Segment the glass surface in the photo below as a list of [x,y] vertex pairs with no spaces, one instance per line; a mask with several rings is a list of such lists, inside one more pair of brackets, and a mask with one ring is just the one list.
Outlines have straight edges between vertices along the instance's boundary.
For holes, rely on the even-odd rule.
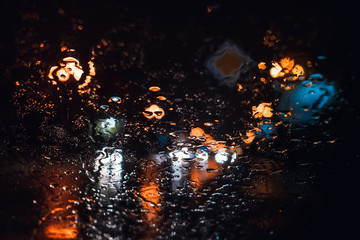
[[1,65],[0,172],[0,239],[331,239],[347,239],[355,230],[357,177],[359,108],[356,102],[359,85],[355,54],[355,13],[341,5],[315,6],[273,6],[281,3],[255,4],[204,2],[189,5],[179,2],[163,4],[123,3],[116,1],[52,1],[42,2],[20,1],[6,5],[2,21],[4,33],[0,42]]

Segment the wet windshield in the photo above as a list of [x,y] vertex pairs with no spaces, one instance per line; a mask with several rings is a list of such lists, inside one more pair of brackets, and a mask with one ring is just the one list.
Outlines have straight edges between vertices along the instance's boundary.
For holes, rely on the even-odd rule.
[[251,10],[240,4],[202,3],[142,4],[138,3],[67,1],[21,2],[9,5],[2,21],[4,34],[0,43],[1,63],[1,115],[0,119],[1,201],[0,209],[1,239],[319,239],[347,234],[351,229],[355,172],[354,163],[359,157],[355,131],[359,122],[358,108],[354,103],[359,85],[352,48],[354,44],[350,29],[353,16],[342,7],[332,6],[322,11],[312,8],[282,10],[274,6],[256,6]]

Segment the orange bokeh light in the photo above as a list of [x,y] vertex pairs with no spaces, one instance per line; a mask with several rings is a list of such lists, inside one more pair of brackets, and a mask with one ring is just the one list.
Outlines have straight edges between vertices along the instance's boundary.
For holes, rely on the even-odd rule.
[[54,225],[49,225],[45,230],[45,234],[48,238],[53,239],[76,239],[78,232],[77,228],[74,226],[66,226],[62,224],[52,224]]
[[56,75],[59,81],[64,82],[68,81],[72,75],[75,79],[75,80],[79,81],[81,77],[84,72],[81,67],[78,60],[72,57],[67,57],[62,60],[63,62],[60,63],[60,69],[59,66],[52,66],[50,70],[48,76],[50,79],[54,79]]
[[152,119],[154,118],[159,120],[163,118],[165,114],[165,111],[157,105],[155,103],[147,108],[145,108],[145,112],[144,110],[143,115],[148,119]]
[[224,75],[228,75],[235,74],[238,70],[241,65],[242,65],[242,61],[238,53],[234,50],[228,50],[220,57],[215,61],[215,64],[216,68],[220,70]]
[[252,107],[253,115],[254,118],[262,118],[260,117],[271,118],[273,116],[273,112],[272,114],[273,109],[271,107],[271,103],[262,103],[257,106],[254,106]]
[[261,70],[265,70],[266,68],[266,63],[265,62],[261,62],[258,64],[258,68]]
[[270,70],[270,74],[272,78],[278,78],[287,76],[287,77],[283,79],[289,81],[294,81],[301,78],[305,73],[304,69],[301,65],[297,64],[295,64],[294,60],[289,58],[290,57],[286,57],[277,62],[273,62],[272,65],[273,66]]

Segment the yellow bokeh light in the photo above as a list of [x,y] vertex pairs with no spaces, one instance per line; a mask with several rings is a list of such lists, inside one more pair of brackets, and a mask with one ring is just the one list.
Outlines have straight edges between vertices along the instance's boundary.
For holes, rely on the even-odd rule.
[[251,144],[255,138],[256,137],[255,130],[247,130],[246,132],[246,136],[243,136],[242,138],[243,142],[247,144]]
[[281,66],[281,67],[287,71],[291,70],[293,68],[294,64],[294,60],[293,60],[288,57],[281,59],[279,62]]
[[148,119],[152,119],[154,118],[159,120],[163,118],[165,114],[165,111],[157,105],[155,104],[154,104],[147,108],[145,108],[145,112],[144,110],[143,115]]
[[298,79],[302,76],[303,76],[305,72],[304,73],[304,68],[300,65],[296,64],[292,70],[291,71],[292,76],[287,79],[289,80],[293,80],[293,81]]
[[273,112],[272,114],[273,109],[271,107],[271,103],[262,103],[257,106],[258,107],[254,106],[252,107],[253,115],[254,118],[262,118],[260,117],[271,118],[273,116]]
[[[301,81],[301,75],[302,77],[305,73],[304,69],[301,65],[297,64],[295,66],[295,64],[294,60],[293,60],[288,57],[281,59],[278,64],[278,62],[274,62],[272,63],[273,67],[270,70],[270,74],[272,78],[276,78],[288,76],[283,80],[288,81],[294,81],[300,79]],[[289,75],[290,72],[290,77]]]
[[282,71],[282,68],[279,63],[275,62],[272,63],[273,67],[270,69],[270,73],[271,77],[275,78],[282,77],[286,74]]
[[89,75],[91,76],[95,76],[96,75],[95,66],[94,68],[94,63],[91,61],[88,62],[89,66]]
[[68,81],[71,75],[72,76],[76,79],[75,80],[79,81],[84,71],[83,71],[81,66],[80,65],[78,60],[72,57],[67,57],[63,59],[63,63],[60,63],[60,69],[59,66],[55,66],[51,67],[48,76],[51,79],[55,79],[54,74],[56,75],[59,81],[64,82]]
[[153,92],[157,92],[161,90],[161,88],[157,86],[153,86],[149,87],[149,90]]
[[258,64],[258,68],[261,70],[265,70],[266,68],[266,63],[265,62],[261,62]]

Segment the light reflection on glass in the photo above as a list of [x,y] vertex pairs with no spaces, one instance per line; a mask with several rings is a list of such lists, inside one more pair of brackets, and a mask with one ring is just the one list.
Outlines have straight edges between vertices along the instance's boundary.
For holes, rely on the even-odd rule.
[[206,134],[204,130],[202,128],[198,127],[191,129],[190,136],[196,137],[196,139],[202,141],[205,146],[207,146],[210,151],[215,152],[227,146],[226,145],[223,141],[216,141],[210,134]]
[[309,122],[313,119],[316,114],[320,114],[323,109],[331,105],[335,97],[336,93],[335,84],[323,79],[325,78],[320,74],[315,74],[310,76],[310,80],[306,80],[300,83],[295,85],[287,91],[282,91],[282,93],[277,110],[284,113],[289,112],[288,116],[283,115],[285,120],[289,120],[294,123],[299,123],[301,124]]
[[286,74],[282,71],[282,68],[279,63],[275,62],[273,62],[272,65],[273,66],[270,70],[270,73],[271,77],[276,78],[282,77]]
[[270,103],[262,103],[257,106],[258,107],[254,106],[252,107],[253,115],[254,118],[260,118],[264,117],[267,118],[271,118],[273,115],[272,111],[274,110],[271,107],[272,104]]
[[256,137],[262,139],[270,140],[275,138],[277,133],[276,132],[276,127],[269,119],[265,119],[259,123],[258,124],[258,131],[256,131]]
[[113,147],[105,147],[101,150],[97,151],[98,156],[95,158],[94,167],[94,171],[99,173],[99,181],[100,185],[106,186],[108,191],[110,191],[115,194],[117,191],[116,189],[121,186],[122,172],[122,163],[123,159],[122,155],[122,151]]
[[109,101],[109,102],[120,103],[121,103],[121,98],[116,96],[114,96],[110,98]]
[[185,169],[183,167],[186,163],[185,164],[184,159],[192,159],[195,155],[190,151],[188,147],[183,147],[183,148],[172,151],[169,155],[170,158],[172,163],[173,177],[173,183],[174,187],[182,187],[183,185],[183,177],[185,173]]
[[74,77],[76,81],[79,81],[81,77],[84,72],[82,69],[78,60],[72,57],[67,57],[62,59],[63,62],[60,63],[60,68],[59,66],[55,66],[51,67],[48,77],[51,79],[55,79],[55,75],[59,81],[64,82],[68,81],[71,75],[72,76]]
[[[190,181],[191,185],[195,191],[200,189],[206,184],[210,182],[218,176],[222,171],[221,163],[216,161],[215,157],[218,153],[209,152],[206,161],[204,160],[206,159],[199,159],[204,161],[197,161],[192,165],[190,175]],[[226,159],[222,159],[224,164],[224,162],[228,160],[227,159],[226,157]],[[218,160],[220,160],[219,155],[218,156]]]
[[[92,98],[94,99],[96,95],[95,94],[96,89],[101,87],[100,85],[92,86],[91,85],[93,78],[96,74],[95,66],[93,61],[94,57],[88,62],[89,67],[89,71],[87,75],[83,79],[83,72],[84,74],[83,68],[80,64],[79,60],[73,57],[64,57],[58,66],[52,66],[49,71],[48,78],[50,79],[49,82],[53,85],[57,85],[57,90],[60,90],[61,85],[58,83],[65,83],[71,81],[73,78],[77,83],[77,91],[79,95],[84,95],[89,94],[87,95],[93,94]],[[63,47],[61,51],[74,52],[76,51],[73,49],[67,49],[67,47]],[[73,90],[69,88],[70,92]]]
[[275,34],[272,30],[268,29],[270,30],[267,30],[265,35],[263,39],[263,44],[266,46],[270,47],[274,47],[276,43],[278,43],[280,40]]
[[[279,62],[273,61],[272,63],[272,67],[269,72],[270,72],[270,76],[273,78],[280,78],[284,77],[284,81],[294,81],[299,79],[300,80],[304,80],[304,77],[305,73],[304,69],[301,65],[297,64],[295,64],[295,61],[289,57],[284,57],[286,58],[282,58]],[[260,69],[260,65],[259,63],[259,67]]]
[[157,86],[153,86],[149,87],[149,90],[153,92],[157,92],[161,90],[161,88]]
[[[230,162],[234,162],[237,156],[242,154],[242,150],[240,146],[226,146],[225,142],[215,140],[210,134],[206,134],[200,127],[191,128],[191,131],[187,137],[185,132],[177,136],[177,148],[168,154],[172,163],[173,177],[173,185],[175,190],[181,187],[184,187],[187,180],[189,178],[191,187],[195,190],[201,188],[214,179],[222,172],[223,164]],[[192,144],[191,141],[200,141],[200,145],[194,143]],[[191,140],[189,143],[186,139]]]
[[262,62],[258,63],[258,68],[261,70],[265,70],[266,68],[266,63],[265,62]]
[[305,74],[304,68],[300,65],[298,64],[297,63],[291,71],[291,75],[286,79],[293,81],[298,79],[302,79],[304,78],[300,78]]
[[209,155],[209,151],[206,147],[204,148],[200,148],[196,150],[196,155],[195,153],[196,161],[197,161],[199,166],[203,167],[207,167],[208,163]]
[[73,226],[68,226],[60,224],[55,224],[48,226],[45,231],[45,235],[49,238],[52,239],[76,239],[78,232],[77,228]]
[[[103,46],[110,46],[102,51],[98,55],[104,54],[104,58],[111,57],[107,61],[103,61],[101,70],[104,71],[107,69],[112,71],[101,75],[109,77],[104,84],[104,96],[99,96],[99,102],[105,99],[112,103],[122,103],[122,98],[114,96],[109,99],[107,97],[118,94],[122,97],[126,104],[118,104],[120,110],[124,105],[125,111],[120,113],[129,118],[129,121],[133,120],[131,130],[126,132],[130,137],[121,139],[128,139],[132,138],[137,140],[142,137],[141,134],[145,124],[140,121],[149,119],[156,120],[163,119],[164,115],[172,121],[171,125],[164,121],[159,124],[150,124],[147,121],[146,134],[153,134],[149,139],[144,135],[144,145],[152,145],[151,141],[161,134],[166,134],[167,129],[181,128],[188,123],[194,126],[203,119],[197,119],[206,116],[204,121],[213,121],[215,113],[215,118],[220,117],[219,124],[208,122],[199,125],[206,129],[213,129],[214,133],[220,130],[239,132],[241,130],[245,136],[241,136],[246,144],[249,144],[256,140],[263,139],[272,138],[276,132],[277,118],[283,119],[293,122],[306,122],[312,119],[323,109],[331,105],[335,94],[334,86],[321,77],[315,76],[310,76],[309,80],[302,83],[297,82],[296,80],[304,80],[305,71],[312,66],[316,66],[317,62],[309,63],[304,67],[300,65],[293,59],[289,57],[278,59],[271,64],[271,61],[258,63],[258,68],[262,71],[255,71],[262,74],[262,78],[255,77],[252,79],[260,79],[264,84],[251,85],[256,81],[245,81],[237,84],[237,91],[234,95],[242,96],[237,99],[230,95],[226,96],[226,90],[218,92],[214,87],[207,75],[205,69],[198,71],[203,76],[198,78],[201,82],[192,86],[185,86],[184,90],[179,91],[175,88],[183,84],[187,84],[191,85],[191,79],[194,75],[190,75],[190,80],[183,81],[187,76],[174,78],[164,89],[170,89],[170,91],[165,93],[166,97],[158,96],[156,101],[157,105],[148,100],[149,105],[145,107],[141,107],[144,99],[140,100],[144,96],[135,96],[139,91],[148,90],[152,92],[160,92],[162,87],[148,85],[146,86],[142,84],[151,79],[149,68],[138,67],[133,64],[128,64],[126,60],[136,57],[143,54],[142,46],[147,40],[141,40],[141,43],[129,44],[127,36],[118,36],[126,32],[130,32],[130,38],[135,36],[136,39],[138,34],[133,34],[132,29],[136,30],[135,23],[132,23],[127,26],[122,26],[121,29],[126,29],[126,31],[112,29],[109,33],[106,38],[101,40]],[[194,127],[188,133],[189,137],[194,137],[192,140],[187,142],[190,138],[183,141],[178,139],[175,147],[171,146],[168,149],[173,171],[173,182],[178,187],[182,186],[190,180],[195,188],[201,188],[208,182],[216,178],[221,173],[223,166],[227,167],[229,162],[234,162],[238,153],[234,146],[229,147],[227,142],[223,141],[215,135],[207,133],[202,129]],[[83,69],[78,60],[72,57],[62,58],[57,65],[50,68],[50,72],[44,71],[42,77],[48,73],[49,82],[54,86],[50,85],[51,91],[44,91],[50,93],[44,97],[44,102],[37,102],[35,98],[31,104],[40,106],[46,111],[44,103],[47,103],[49,107],[54,108],[57,112],[59,101],[53,101],[51,94],[57,91],[52,91],[54,89],[60,89],[71,85],[64,82],[75,83],[73,86],[78,86],[78,89],[85,92],[94,87],[96,70],[93,58],[88,62],[89,68],[89,73],[84,73],[86,66]],[[236,82],[241,75],[250,59],[235,44],[225,43],[211,56],[207,63],[206,67],[221,84],[227,84],[227,82]],[[117,189],[122,181],[122,163],[123,159],[121,150],[111,147],[107,147],[97,152],[98,156],[94,160],[94,170],[100,177],[95,179],[100,186],[100,192],[112,196],[117,193]],[[153,175],[156,171],[148,168],[146,172],[140,175],[136,185],[141,203],[140,206],[144,211],[144,221],[151,223],[158,219],[160,205],[163,200],[159,184]],[[103,139],[115,139],[120,129],[119,121],[112,117],[105,116],[95,120],[94,135],[98,134]],[[60,223],[55,223],[46,227],[46,234],[50,238],[76,238],[77,231],[75,225],[63,225]],[[278,81],[282,82],[281,98],[268,103],[268,97],[272,96],[272,92],[260,92],[271,84],[266,84]],[[273,31],[268,30],[264,39],[265,46],[273,47],[279,40]],[[266,194],[271,193],[271,187],[266,186],[262,178],[254,184],[257,192]],[[48,213],[52,216],[59,215],[67,209],[72,209],[72,206],[57,206],[53,205]],[[69,137],[73,137],[75,141],[69,140],[71,144],[77,140],[76,136],[69,136],[69,135],[78,133],[74,131],[69,131],[70,134],[66,135],[62,133],[63,131],[58,130],[51,134],[65,139],[63,142]],[[249,116],[250,119],[242,119],[243,115],[234,115],[232,115],[232,110],[244,108],[247,112],[244,116]],[[154,84],[163,81],[159,76],[161,75],[159,70],[153,70],[153,76]],[[166,137],[160,136],[157,141],[162,143],[161,147],[168,147],[168,142]],[[182,63],[175,62],[184,58],[169,60],[167,66],[175,63],[182,67]],[[183,75],[180,71],[176,72],[179,68],[172,68],[164,70],[170,73],[173,69],[176,74]],[[285,46],[273,49],[280,52],[289,48],[289,46]],[[139,55],[133,54],[128,51],[136,45],[136,51]],[[238,130],[242,125],[246,126],[251,125],[251,130],[242,129]],[[203,45],[213,41],[212,38],[204,40]],[[114,92],[107,92],[108,88],[117,87]],[[208,5],[207,12],[213,12],[214,8]],[[47,63],[37,61],[36,65],[43,66]],[[134,106],[136,113],[125,108]],[[24,84],[21,80],[16,82],[16,86],[20,86]],[[230,125],[218,127],[232,121],[234,127]],[[272,108],[276,109],[278,104],[278,109],[281,113],[278,115]],[[75,113],[85,118],[82,114],[88,110]],[[33,81],[35,86],[36,75],[34,78],[28,80],[28,82]],[[199,99],[204,100],[203,104],[196,104]],[[45,47],[51,46],[48,41],[42,40],[46,43]],[[147,30],[145,34],[139,34],[140,38],[144,35],[148,38]],[[129,56],[128,58],[115,59],[120,56]],[[134,147],[137,151],[142,145],[139,144]],[[203,56],[197,56],[196,59],[202,61]],[[145,93],[154,97],[156,94],[147,92]],[[102,104],[102,110],[110,112]],[[174,106],[167,106],[166,103],[174,103]],[[100,49],[101,45],[92,47],[96,51],[96,47]],[[294,81],[293,84],[287,84],[287,81]],[[257,172],[259,168],[255,167],[253,172]],[[63,47],[61,50],[66,51],[67,47]],[[146,79],[146,81],[136,81],[140,79]],[[140,58],[145,61],[150,58]],[[156,129],[160,124],[162,129]],[[169,109],[174,110],[170,115]],[[56,117],[54,121],[48,121],[51,123],[56,122]],[[186,48],[191,51],[192,46]],[[66,189],[67,185],[60,185]],[[215,46],[211,43],[210,49]],[[165,100],[169,98],[167,102],[160,102]],[[141,119],[137,122],[139,114]],[[183,119],[185,123],[179,124]],[[43,42],[39,47],[44,47]],[[78,27],[82,29],[82,25],[78,25]],[[292,35],[286,41],[291,40]],[[156,69],[162,69],[161,65]],[[168,78],[164,81],[168,84]],[[318,59],[324,58],[319,55]],[[68,113],[66,108],[63,112]],[[45,137],[43,143],[48,139]],[[23,93],[20,90],[17,94]],[[108,104],[114,107],[115,104]],[[185,108],[190,105],[192,108]],[[189,44],[184,42],[184,46]],[[131,91],[135,89],[135,94]],[[179,115],[179,119],[174,119]],[[268,77],[270,73],[272,78]],[[240,101],[231,101],[234,99]],[[271,120],[263,118],[272,118]],[[180,100],[176,101],[175,97]],[[71,52],[75,50],[69,49]],[[34,91],[38,90],[34,87]],[[240,116],[241,119],[235,117]],[[80,123],[87,122],[85,120]],[[265,56],[266,59],[270,56]],[[182,102],[185,105],[181,106]],[[161,36],[158,40],[163,38]],[[265,99],[258,99],[263,97]],[[93,96],[88,92],[91,97]]]
[[282,168],[277,162],[270,159],[262,158],[255,158],[253,161],[250,171],[251,171],[250,177],[251,191],[252,196],[259,198],[275,198],[281,196],[284,190],[284,185],[282,177],[283,177],[282,172]]
[[152,105],[145,109],[143,113],[144,116],[148,119],[152,119],[154,118],[159,120],[163,118],[165,114],[165,112],[162,108],[155,104],[152,104]]
[[229,162],[233,163],[238,155],[242,155],[242,150],[239,146],[235,147],[226,147],[219,149],[215,151],[211,151],[205,146],[201,146],[197,151],[196,157],[196,161],[192,166],[190,176],[190,181],[194,190],[198,189],[199,190],[207,184],[214,180],[217,176],[223,172],[223,165]]
[[228,159],[228,154],[225,150],[227,149],[222,148],[224,149],[220,149],[215,155],[214,158],[216,162],[221,164],[225,163]]
[[[111,141],[112,140],[121,132],[123,128],[123,124],[118,120],[110,116],[105,116],[103,117],[98,117],[95,121],[91,122],[89,122],[89,133],[90,137],[94,140],[101,140],[107,142]],[[100,107],[106,108],[109,106],[103,105]]]
[[254,140],[256,137],[256,130],[254,129],[249,129],[248,131],[247,129],[245,135],[242,135],[241,137],[244,143],[247,144],[251,144]]
[[144,224],[143,226],[145,230],[144,235],[142,239],[151,239],[158,234],[157,232],[161,225],[163,220],[162,209],[164,192],[162,192],[159,185],[162,177],[161,178],[162,173],[159,167],[164,159],[163,152],[158,154],[150,157],[150,159],[146,159],[141,165],[140,174],[140,185],[136,194],[140,200],[141,206],[141,217]]
[[218,50],[211,58],[207,61],[206,66],[216,79],[219,80],[219,83],[231,86],[236,82],[242,72],[246,72],[247,70],[245,66],[252,60],[240,50],[236,45],[228,43],[224,43]]
[[160,209],[159,205],[161,202],[160,192],[158,187],[156,184],[152,183],[143,183],[139,189],[139,193],[143,201],[142,206],[144,213],[145,219],[147,223],[153,224],[159,221],[159,215]]
[[89,75],[91,76],[95,76],[96,75],[96,71],[93,61],[90,61],[88,62],[89,66]]
[[90,239],[101,239],[106,238],[107,233],[111,231],[117,232],[119,225],[119,213],[117,204],[121,198],[123,183],[123,155],[122,150],[114,146],[106,146],[100,150],[96,151],[96,155],[90,160],[89,165],[90,167],[87,172],[89,178],[93,184],[91,188],[87,189],[87,194],[93,198],[85,202],[86,208],[89,212],[89,220],[84,227],[88,229],[86,236]]
[[46,201],[44,205],[48,205],[48,212],[43,216],[39,222],[42,232],[34,231],[34,237],[38,237],[50,239],[77,239],[78,231],[78,224],[79,218],[76,206],[80,202],[78,189],[81,187],[78,177],[76,173],[78,169],[76,167],[69,165],[56,165],[52,166],[48,166],[44,171],[44,176],[41,180],[43,181],[42,184],[47,184],[49,188],[48,192],[46,193],[47,197]]

